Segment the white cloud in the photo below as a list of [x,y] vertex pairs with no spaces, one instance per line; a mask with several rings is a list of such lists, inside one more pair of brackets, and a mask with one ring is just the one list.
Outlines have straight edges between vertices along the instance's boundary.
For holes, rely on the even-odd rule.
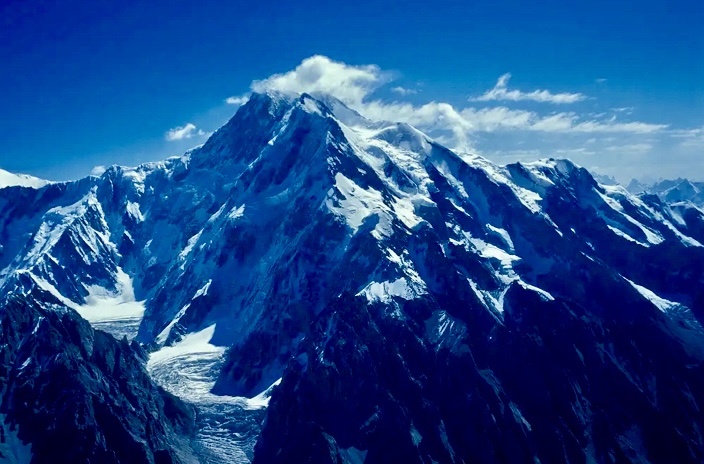
[[600,84],[603,83],[607,82],[608,79],[604,78],[599,78],[595,79],[595,82]]
[[102,165],[98,165],[100,166],[96,166],[91,170],[90,175],[93,176],[99,177],[100,176],[106,171],[106,167]]
[[355,108],[365,116],[373,120],[383,120],[401,122],[405,122],[426,131],[449,131],[453,136],[451,140],[443,139],[443,142],[456,149],[465,151],[470,149],[469,134],[474,131],[473,124],[449,103],[433,102],[418,106],[407,103],[394,102],[390,103],[374,100]]
[[403,96],[413,94],[417,94],[418,90],[414,89],[410,89],[399,86],[397,86],[392,88],[391,87],[391,91],[398,94]]
[[183,126],[179,126],[168,130],[165,134],[166,140],[170,141],[174,141],[186,139],[190,138],[196,135],[206,135],[202,130],[197,130],[196,126],[189,122]]
[[254,81],[251,85],[251,89],[256,92],[263,92],[271,90],[287,93],[323,93],[332,94],[345,103],[352,106],[361,104],[364,99],[377,88],[391,80],[391,74],[381,71],[379,67],[375,65],[354,66],[332,60],[324,56],[316,55],[302,61],[294,70],[280,74],[276,74],[264,80]]
[[536,90],[529,92],[525,92],[518,90],[510,90],[506,87],[511,77],[511,73],[506,73],[499,77],[495,86],[490,90],[478,97],[468,99],[471,101],[483,102],[490,101],[531,101],[558,104],[565,104],[574,103],[588,98],[580,93],[552,93],[547,90]]
[[245,94],[246,95],[228,97],[225,101],[228,104],[240,106],[245,104],[249,101],[249,96]]
[[626,155],[635,155],[644,154],[650,152],[653,147],[653,145],[649,143],[634,143],[630,144],[611,146],[604,149],[610,152]]
[[648,134],[662,131],[670,126],[665,124],[654,124],[635,121],[636,122],[618,122],[612,118],[607,121],[585,121],[575,124],[571,129],[572,132],[592,133],[592,132],[613,133]]
[[[481,151],[497,159],[534,158],[556,155],[573,157],[585,163],[616,163],[626,155],[642,151],[647,158],[660,149],[656,144],[647,154],[645,144],[656,143],[664,135],[674,133],[665,125],[631,120],[631,108],[613,108],[600,112],[552,111],[516,109],[503,106],[482,107],[469,104],[458,106],[442,101],[429,101],[423,104],[413,104],[405,100],[409,90],[398,86],[388,89],[396,94],[395,99],[383,99],[374,93],[393,80],[394,73],[387,72],[374,65],[356,66],[334,61],[322,56],[313,56],[302,61],[294,70],[251,83],[251,90],[256,92],[275,91],[286,93],[326,93],[336,97],[369,119],[408,123],[424,131],[440,142],[459,151]],[[516,101],[523,100],[553,103],[571,103],[589,98],[580,93],[554,93],[544,90],[524,92],[507,88],[511,74],[505,74],[498,79],[496,86],[479,99]],[[682,141],[698,140],[699,132],[682,134]],[[232,97],[226,102],[239,105],[244,97]]]
[[671,136],[677,139],[680,139],[679,146],[685,148],[693,148],[697,149],[704,148],[704,127],[699,128],[691,129],[674,130],[671,132]]
[[628,133],[643,134],[656,132],[665,129],[667,125],[638,122],[622,122],[613,117],[606,119],[585,119],[572,112],[561,112],[550,114],[544,116],[532,111],[512,109],[505,106],[486,108],[469,107],[459,110],[446,103],[431,102],[420,106],[414,106],[408,103],[387,103],[379,101],[372,101],[358,108],[368,118],[406,122],[421,128],[440,129],[444,128],[457,133],[493,132],[504,131],[528,131],[570,133]]
[[594,155],[596,152],[589,149],[585,147],[579,147],[577,148],[566,148],[556,149],[554,153],[561,156],[573,157],[577,155]]

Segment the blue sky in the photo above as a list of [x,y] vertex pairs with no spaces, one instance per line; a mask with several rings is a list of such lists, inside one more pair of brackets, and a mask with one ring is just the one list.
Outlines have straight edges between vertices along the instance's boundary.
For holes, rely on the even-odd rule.
[[[700,1],[602,1],[580,2],[546,1],[528,6],[522,1],[438,2],[284,2],[160,1],[6,0],[0,6],[0,168],[57,180],[82,177],[96,165],[119,164],[131,165],[175,155],[202,141],[237,110],[224,99],[246,95],[255,79],[297,91],[311,85],[324,91],[327,86],[365,115],[412,122],[448,144],[503,162],[553,156],[570,158],[587,167],[625,179],[635,176],[704,178],[704,4]],[[315,68],[321,82],[301,81],[300,76]],[[282,73],[278,84],[267,77]]]

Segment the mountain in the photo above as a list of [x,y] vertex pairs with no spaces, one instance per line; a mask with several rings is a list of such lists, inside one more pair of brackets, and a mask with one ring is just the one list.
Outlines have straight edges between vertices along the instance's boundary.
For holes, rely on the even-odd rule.
[[[612,176],[601,174],[592,173],[593,178],[600,184],[609,186],[620,185],[618,181]],[[639,192],[632,192],[635,193],[641,193]]]
[[94,331],[88,323],[49,294],[34,285],[24,274],[19,274],[9,291],[5,288],[0,309],[0,327],[2,343],[0,351],[0,462],[15,463],[43,462],[66,463],[89,462],[113,463],[128,462],[151,464],[194,461],[189,439],[194,432],[194,413],[192,409],[153,383],[143,366],[146,354],[137,344],[120,341],[101,331]]
[[40,188],[50,183],[50,182],[30,176],[22,174],[14,174],[4,170],[0,169],[0,188],[3,188],[17,186],[27,187]]
[[[179,157],[134,168],[110,167],[101,176],[36,188],[0,188],[0,285],[5,303],[18,316],[80,326],[80,330],[57,329],[54,350],[62,339],[78,348],[65,355],[79,365],[65,381],[81,398],[109,385],[113,418],[123,407],[130,437],[151,437],[143,443],[146,455],[214,462],[418,463],[425,462],[701,462],[704,458],[700,410],[704,402],[704,213],[696,208],[682,209],[653,195],[634,196],[621,186],[599,184],[588,171],[564,159],[498,166],[478,156],[453,152],[406,124],[368,120],[330,96],[256,94],[203,145]],[[12,443],[26,443],[39,463],[44,430],[31,421],[13,423]],[[31,323],[15,322],[20,339],[40,343]],[[17,370],[14,346],[4,345],[1,352]],[[120,388],[125,378],[138,379],[143,391]],[[119,348],[121,370],[105,363]],[[52,416],[75,427],[79,418]],[[51,398],[40,397],[36,403],[52,408]],[[3,410],[12,411],[19,403],[3,401]]]
[[699,208],[704,207],[704,182],[696,182],[685,179],[680,178],[672,180],[661,180],[651,183],[643,183],[633,179],[627,188],[630,192],[635,194],[646,193],[656,195],[668,203],[679,203],[690,202]]

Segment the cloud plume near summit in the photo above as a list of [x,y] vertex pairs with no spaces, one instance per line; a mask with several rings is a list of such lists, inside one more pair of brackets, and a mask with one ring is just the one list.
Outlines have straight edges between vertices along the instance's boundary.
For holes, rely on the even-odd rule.
[[[506,162],[538,156],[542,157],[575,155],[576,161],[605,172],[624,174],[620,169],[634,164],[633,152],[626,150],[620,157],[618,148],[638,144],[656,149],[670,138],[670,123],[641,121],[615,108],[604,108],[595,113],[594,106],[600,106],[599,99],[580,92],[557,92],[543,89],[526,91],[509,88],[510,72],[500,76],[493,88],[478,96],[459,95],[454,101],[424,100],[415,91],[399,92],[397,82],[402,75],[398,72],[385,70],[375,64],[352,65],[320,55],[315,55],[305,59],[292,70],[278,73],[251,83],[250,90],[256,92],[275,91],[285,93],[319,93],[332,95],[367,118],[408,123],[417,127],[453,149],[464,152],[475,152]],[[238,105],[246,102],[246,95],[227,98],[228,103]],[[655,151],[638,151],[642,160],[654,159]],[[554,105],[563,106],[571,103],[569,111],[554,111]]]

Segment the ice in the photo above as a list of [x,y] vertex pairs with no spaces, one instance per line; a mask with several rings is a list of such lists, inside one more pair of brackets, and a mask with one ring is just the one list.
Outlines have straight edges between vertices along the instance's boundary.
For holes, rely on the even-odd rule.
[[494,226],[490,224],[487,224],[486,227],[500,237],[507,247],[512,251],[514,250],[514,245],[512,240],[509,234],[506,230]]
[[144,221],[144,217],[140,211],[140,207],[138,203],[128,201],[126,205],[126,209],[128,213],[135,221],[139,223]]
[[335,174],[335,186],[341,197],[335,198],[334,194],[326,199],[326,205],[331,212],[344,218],[347,225],[356,233],[366,218],[374,214],[379,215],[379,221],[374,230],[376,238],[387,237],[391,235],[391,221],[388,213],[389,209],[385,204],[380,192],[372,188],[365,190],[339,172]]
[[47,292],[53,296],[61,303],[70,308],[77,310],[78,306],[77,304],[65,297],[50,283],[44,279],[28,271],[20,270],[17,274],[22,274],[27,273],[32,279],[38,287]]
[[[53,248],[68,229],[75,226],[77,233],[81,233],[81,239],[93,254],[88,256],[82,247],[76,247],[76,250],[87,264],[93,263],[101,248],[110,246],[108,228],[103,218],[102,208],[97,200],[95,190],[91,190],[87,195],[77,202],[68,206],[52,208],[44,214],[42,223],[34,236],[32,246],[25,256],[23,262],[25,269],[37,264]],[[100,219],[99,230],[89,227],[84,227],[80,223],[91,209],[96,211]]]
[[159,166],[150,166],[149,164],[145,164],[136,168],[122,168],[122,174],[125,178],[130,179],[135,188],[135,191],[140,194],[144,194],[145,188],[144,183],[148,174],[155,168]]
[[521,286],[526,289],[531,290],[539,294],[544,301],[555,301],[553,295],[546,291],[542,289],[535,286],[529,284],[520,279],[516,282]]
[[32,359],[31,357],[28,357],[22,364],[19,369],[20,371],[25,369],[31,363]]
[[13,427],[6,423],[6,416],[0,413],[0,436],[5,437],[0,442],[0,463],[5,464],[30,464],[32,460],[31,444],[25,444],[19,439],[17,427]]
[[200,238],[203,231],[201,230],[196,234],[189,239],[186,246],[179,254],[179,260],[184,261],[187,257],[192,252],[194,247]]
[[624,238],[629,241],[636,243],[642,246],[647,247],[648,245],[637,240],[632,237],[625,232],[607,223],[607,227],[613,232],[617,235]]
[[514,262],[520,260],[520,258],[505,251],[500,248],[481,239],[468,236],[470,243],[472,243],[480,255],[485,258],[492,258],[498,260],[504,268],[508,269],[512,267]]
[[[153,370],[154,366],[161,365],[185,356],[197,357],[209,359],[222,357],[225,351],[225,347],[219,347],[209,343],[215,331],[215,324],[198,332],[189,333],[179,342],[172,346],[164,347],[150,355],[148,363],[148,369]],[[209,394],[212,385],[208,382],[195,381],[190,384],[188,389],[178,391],[173,393],[182,398],[201,397],[205,394]]]
[[82,305],[73,305],[75,310],[94,327],[110,333],[117,338],[125,336],[129,339],[135,338],[145,311],[145,301],[136,301],[133,287],[132,280],[122,269],[118,268],[116,276],[116,291],[112,292],[101,287],[93,286],[87,288],[89,294],[85,299],[86,303]]
[[655,245],[662,243],[665,239],[660,234],[653,231],[647,227],[640,223],[634,220],[630,216],[626,216],[630,221],[635,223],[644,233],[648,242]]
[[167,325],[157,336],[155,340],[159,345],[163,345],[168,338],[172,329],[179,321],[183,316],[190,306],[190,302],[180,309],[174,317]]
[[415,288],[409,284],[406,278],[400,278],[390,282],[370,282],[358,295],[365,295],[369,302],[380,302],[387,303],[391,302],[393,297],[399,297],[408,300],[412,300],[425,293],[424,288]]
[[[652,230],[625,212],[624,208],[617,200],[608,195],[602,193],[596,190],[597,194],[601,197],[605,204],[625,218],[629,222],[639,228],[645,236],[648,243],[652,245],[656,245],[661,243],[665,240],[660,234]],[[613,223],[613,221],[604,215],[600,214],[611,230],[619,235],[645,246],[649,245],[637,241],[621,230],[618,224]],[[618,186],[603,186],[606,192],[615,195],[628,195],[622,187]]]
[[342,464],[364,464],[368,451],[366,450],[360,450],[354,447],[350,447],[345,449],[340,449],[340,456],[342,460]]
[[413,424],[411,424],[410,431],[411,437],[414,444],[417,448],[419,446],[422,440],[422,436],[421,435],[418,431]]
[[228,219],[233,220],[235,220],[243,216],[245,208],[245,204],[240,206],[232,209],[228,214]]
[[223,204],[218,210],[217,212],[216,212],[209,218],[208,223],[213,223],[221,216],[224,211],[226,207],[226,204]]
[[213,279],[209,279],[204,286],[199,289],[194,295],[192,299],[193,300],[202,296],[206,296],[208,292]]
[[656,306],[659,310],[663,312],[667,312],[672,309],[681,305],[678,303],[664,299],[659,296],[649,289],[645,287],[641,286],[630,280],[624,277],[640,294]]
[[247,405],[249,409],[263,409],[268,407],[273,389],[278,386],[281,382],[281,377],[268,388],[259,394],[254,397],[247,400]]
[[147,370],[155,381],[171,393],[194,405],[198,411],[198,420],[195,446],[200,455],[205,457],[205,462],[217,464],[223,463],[251,463],[254,444],[257,438],[264,410],[268,405],[271,392],[279,383],[279,379],[263,392],[252,398],[215,395],[211,391],[223,363],[226,347],[213,345],[211,341],[217,325],[213,324],[203,329],[186,334],[180,341],[171,346],[165,346],[151,354],[147,363]]
[[530,432],[532,428],[529,422],[525,418],[521,412],[516,404],[509,400],[509,407],[513,414],[514,418],[517,423],[521,424]]
[[519,186],[510,180],[510,175],[505,167],[495,165],[486,159],[479,157],[472,157],[469,164],[482,170],[488,177],[492,181],[498,185],[503,185],[509,187],[517,198],[527,209],[536,214],[542,214],[542,209],[540,205],[542,198],[539,193],[530,190]]

